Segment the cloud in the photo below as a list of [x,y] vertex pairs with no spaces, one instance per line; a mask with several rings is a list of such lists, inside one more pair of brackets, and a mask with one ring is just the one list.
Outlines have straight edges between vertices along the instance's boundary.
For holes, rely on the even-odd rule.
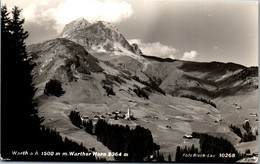
[[24,17],[25,15],[26,20],[30,20],[28,21],[36,19],[35,12],[37,8],[37,5],[36,4],[32,4],[27,7],[26,8],[23,12]]
[[218,50],[220,48],[218,46],[214,46],[213,48],[214,50]]
[[139,45],[140,46],[142,44],[146,44],[141,42],[143,41],[140,39],[131,39],[127,41],[131,44],[135,43]]
[[162,58],[170,58],[175,59],[175,57],[174,55],[176,51],[176,49],[170,46],[164,45],[159,42],[149,43],[145,43],[141,41],[143,40],[137,39],[132,39],[127,41],[132,44],[133,43],[137,43],[139,47],[145,55],[154,56],[156,56]]
[[119,22],[124,19],[127,18],[132,15],[133,11],[131,5],[125,2],[120,2],[109,0],[103,1],[103,2],[96,0],[66,0],[66,1],[60,4],[57,9],[57,13],[56,18],[59,23],[61,23],[65,24],[70,22],[80,17],[84,17],[85,18],[91,22],[92,21],[100,20],[107,21],[112,23]]
[[185,52],[182,58],[180,59],[182,60],[186,60],[191,61],[195,60],[196,56],[198,55],[197,51],[191,51],[189,52]]
[[193,50],[189,52],[185,52],[182,57],[176,57],[176,55],[179,56],[176,53],[176,49],[170,46],[164,45],[158,42],[150,43],[145,43],[140,39],[132,39],[127,41],[131,44],[136,43],[145,55],[154,56],[156,56],[162,58],[168,58],[175,59],[179,58],[182,60],[194,61],[197,56],[198,56],[198,52]]
[[131,16],[133,12],[132,6],[128,3],[123,1],[111,0],[55,0],[55,3],[51,0],[40,0],[36,1],[32,1],[29,5],[23,6],[23,14],[26,19],[26,21],[41,24],[45,22],[53,20],[56,22],[53,26],[57,31],[61,31],[64,25],[80,17],[83,17],[90,22],[94,22],[99,20],[106,21],[113,23],[117,23]]

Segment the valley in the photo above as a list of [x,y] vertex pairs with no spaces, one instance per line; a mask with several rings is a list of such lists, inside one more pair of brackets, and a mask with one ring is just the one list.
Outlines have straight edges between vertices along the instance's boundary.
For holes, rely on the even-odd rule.
[[[92,120],[94,124],[101,118],[105,120],[110,124],[128,125],[131,129],[138,125],[151,131],[154,142],[160,146],[160,152],[166,157],[170,154],[174,161],[177,147],[193,146],[200,148],[199,138],[186,139],[183,137],[194,132],[205,133],[215,137],[222,137],[231,142],[240,153],[245,153],[246,149],[250,149],[251,153],[258,153],[258,140],[247,142],[240,142],[241,138],[230,129],[230,124],[238,126],[244,134],[243,124],[248,121],[252,129],[252,133],[256,135],[258,124],[258,67],[247,67],[233,63],[225,63],[215,62],[205,63],[147,57],[132,45],[128,43],[115,27],[107,23],[101,22],[91,24],[82,19],[79,19],[66,26],[59,38],[28,46],[27,52],[35,64],[33,71],[33,83],[36,88],[35,100],[38,105],[39,116],[44,118],[43,125],[57,131],[63,136],[82,144],[88,148],[95,148],[95,152],[107,153],[112,151],[98,141],[95,135],[88,134],[84,130],[73,125],[69,118],[70,111],[78,110],[82,116]],[[45,84],[52,79],[56,79],[61,83],[64,94],[59,97],[44,94]],[[128,107],[135,119],[116,118],[111,114],[117,112],[124,116],[128,111]],[[201,101],[201,99],[214,103],[216,107]],[[185,95],[194,96],[198,100],[182,97]],[[106,160],[113,161],[114,157],[106,157]]]

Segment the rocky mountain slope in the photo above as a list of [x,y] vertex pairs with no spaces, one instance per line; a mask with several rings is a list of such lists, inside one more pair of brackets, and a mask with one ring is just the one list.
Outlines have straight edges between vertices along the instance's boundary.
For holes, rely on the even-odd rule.
[[91,24],[86,20],[84,18],[80,18],[66,25],[61,33],[59,37],[68,39],[80,44],[84,46],[85,48],[90,49],[101,52],[116,52],[121,53],[125,51],[129,51],[136,54],[142,54],[141,50],[140,50],[136,44],[130,45],[124,37],[118,30],[117,27],[116,27],[109,23],[108,22],[100,21]]
[[[230,130],[229,125],[232,124],[241,127],[245,120],[249,120],[251,126],[257,128],[257,117],[253,116],[258,110],[258,67],[247,67],[233,63],[225,63],[215,62],[205,63],[158,58],[146,56],[142,53],[137,44],[130,45],[116,27],[109,23],[100,21],[92,24],[81,18],[65,26],[59,38],[28,46],[28,55],[32,58],[35,65],[32,73],[34,78],[33,83],[37,89],[35,99],[38,103],[39,114],[45,118],[43,124],[49,127],[54,128],[63,135],[82,143],[87,147],[95,147],[98,152],[106,152],[110,151],[93,136],[83,132],[83,130],[73,126],[68,117],[70,111],[77,109],[82,114],[94,120],[98,116],[103,117],[110,123],[128,125],[132,127],[139,125],[151,130],[155,143],[160,144],[160,150],[165,156],[170,154],[174,160],[176,146],[193,145],[199,147],[198,139],[184,140],[182,136],[196,132],[206,132],[215,136],[221,136],[231,141],[239,150],[244,151],[247,145],[239,142],[240,138]],[[61,97],[49,96],[44,94],[45,84],[52,79],[56,79],[60,81],[65,92]],[[105,114],[119,111],[126,113],[129,107],[137,120],[129,120],[121,119],[115,120]],[[108,94],[107,88],[112,89],[115,95]],[[249,147],[253,152],[257,148]],[[191,96],[197,98],[192,100]],[[107,160],[114,160],[112,157]],[[201,99],[206,100],[202,103]]]

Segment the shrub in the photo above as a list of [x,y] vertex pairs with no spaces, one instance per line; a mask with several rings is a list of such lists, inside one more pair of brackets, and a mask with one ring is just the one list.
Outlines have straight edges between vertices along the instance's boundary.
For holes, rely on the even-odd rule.
[[116,83],[121,85],[122,83],[126,83],[126,81],[117,76],[112,75],[108,74],[105,74],[105,78],[107,79],[103,80],[102,79],[102,83],[106,85],[111,85],[116,84]]
[[91,119],[87,121],[83,121],[83,126],[85,127],[85,131],[90,134],[93,134],[93,123]]
[[[166,95],[166,93],[158,86],[162,83],[162,79],[158,78],[157,80],[154,76],[154,78],[150,78],[149,76],[149,82],[144,81],[139,78],[139,77],[135,75],[136,76],[132,76],[132,80],[133,79],[142,84],[148,86],[145,88],[149,88],[149,90],[154,90],[164,95]],[[153,80],[154,79],[156,80]]]
[[247,121],[247,123],[246,121],[244,125],[243,123],[243,127],[246,131],[248,134],[251,130],[251,129],[249,121]]
[[[159,149],[158,151],[154,151],[153,156],[156,162],[165,162],[164,155],[163,154],[159,152]],[[171,160],[172,159],[169,160],[169,156],[171,159],[170,155],[169,153],[168,159],[170,162]]]
[[87,68],[81,65],[81,66],[78,67],[77,70],[79,73],[83,73],[89,75],[91,74],[90,70],[89,72]]
[[145,89],[137,87],[138,88],[136,88],[133,90],[136,94],[137,96],[142,98],[142,97],[146,99],[149,99],[148,95],[145,91]]
[[181,95],[180,97],[188,98],[192,100],[199,101],[203,102],[204,103],[208,104],[214,107],[215,109],[217,107],[215,103],[214,103],[209,100],[203,99],[205,98],[200,98],[200,99],[192,95]]
[[245,152],[246,154],[250,154],[251,153],[250,149],[246,149]]
[[58,97],[65,93],[62,88],[61,82],[60,81],[55,79],[51,79],[48,83],[46,83],[45,87],[44,94],[49,95],[53,95]]
[[252,132],[251,130],[250,132],[246,133],[243,134],[241,142],[242,141],[243,142],[247,142],[256,140],[256,137]]
[[115,92],[114,92],[112,87],[108,86],[104,86],[102,87],[106,90],[107,96],[112,95],[114,96],[115,94],[116,96]]
[[231,130],[241,138],[241,142],[245,142],[252,141],[256,140],[257,137],[256,137],[258,134],[257,130],[255,136],[252,131],[252,127],[251,129],[250,125],[248,121],[247,122],[243,124],[243,128],[244,128],[246,132],[243,135],[241,132],[240,128],[237,127],[231,124],[230,129],[231,127]]
[[73,125],[77,126],[77,127],[81,128],[82,122],[80,114],[78,111],[71,111],[69,117]]
[[242,134],[240,128],[236,127],[236,126],[231,124],[229,127],[230,127],[231,131],[232,131],[238,136],[241,138],[242,138]]

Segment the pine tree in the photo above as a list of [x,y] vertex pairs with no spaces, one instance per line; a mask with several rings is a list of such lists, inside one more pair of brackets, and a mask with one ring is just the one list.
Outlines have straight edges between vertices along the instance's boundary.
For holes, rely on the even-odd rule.
[[1,42],[2,46],[2,52],[5,52],[7,50],[8,46],[7,46],[10,42],[10,25],[11,21],[10,23],[9,13],[7,9],[6,5],[3,5],[1,8],[1,30],[2,40],[6,42]]
[[89,120],[88,120],[84,126],[85,126],[85,131],[90,134],[93,134],[93,124],[91,119]]
[[[9,15],[10,14],[7,9],[6,5],[3,5],[1,8],[1,35],[2,39],[1,44],[1,56],[2,60],[1,64],[2,68],[2,80],[5,76],[7,79],[7,73],[5,73],[3,69],[8,68],[7,60],[8,62],[8,57],[7,53],[10,52],[11,48],[10,49],[11,35],[11,29],[10,31],[11,21]],[[3,86],[2,89],[4,89]],[[3,82],[5,82],[4,80]],[[3,62],[4,61],[6,62]]]
[[181,162],[181,150],[180,146],[177,146],[176,150],[175,161],[177,162]]
[[243,125],[244,130],[245,129],[247,133],[249,133],[251,129],[249,121],[248,121],[244,124]]
[[28,32],[24,30],[22,26],[24,22],[24,19],[20,19],[20,14],[21,10],[17,7],[13,8],[11,13],[12,17],[10,20],[7,8],[4,4],[1,8],[2,35],[4,34],[1,42],[2,46],[2,93],[2,136],[2,148],[3,156],[9,155],[10,151],[15,149],[17,150],[24,149],[36,140],[34,134],[36,134],[39,129],[42,120],[37,116],[37,111],[34,107],[33,98],[35,91],[31,84],[32,80],[31,71],[32,67],[30,64],[30,60],[28,60],[26,56],[25,45],[25,40],[28,36]]
[[29,35],[28,31],[24,31],[23,26],[25,20],[24,19],[20,19],[20,14],[22,10],[15,6],[12,10],[12,15],[13,17],[11,21],[12,23],[11,29],[13,33],[12,34],[12,38],[14,42],[13,43],[16,48],[19,48],[14,50],[16,53],[21,55],[24,58],[26,58],[26,52],[25,47],[26,49],[25,40]]
[[171,162],[172,161],[171,156],[169,153],[168,158],[168,162]]

